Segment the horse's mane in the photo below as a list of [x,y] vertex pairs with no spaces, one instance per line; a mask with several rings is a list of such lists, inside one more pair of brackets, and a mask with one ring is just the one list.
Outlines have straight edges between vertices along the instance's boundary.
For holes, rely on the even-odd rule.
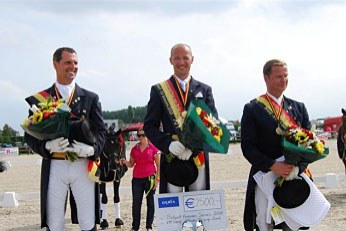
[[345,143],[344,137],[346,133],[346,111],[343,107],[341,110],[342,114],[342,120],[341,131],[340,129],[342,137],[342,138]]

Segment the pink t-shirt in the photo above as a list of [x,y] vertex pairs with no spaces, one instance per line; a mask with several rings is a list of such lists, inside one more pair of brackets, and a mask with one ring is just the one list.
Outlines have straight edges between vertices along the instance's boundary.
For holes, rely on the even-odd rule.
[[133,177],[138,178],[144,178],[152,175],[156,173],[155,161],[154,157],[159,151],[155,146],[150,143],[149,142],[147,146],[142,152],[140,148],[140,144],[138,142],[131,150],[130,155],[134,160],[135,163],[133,171]]

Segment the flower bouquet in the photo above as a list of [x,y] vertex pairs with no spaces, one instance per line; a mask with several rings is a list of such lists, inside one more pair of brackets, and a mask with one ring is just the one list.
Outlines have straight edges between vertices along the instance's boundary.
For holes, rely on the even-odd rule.
[[302,161],[304,162],[311,163],[326,157],[329,153],[329,149],[324,146],[325,145],[324,141],[319,139],[314,133],[306,129],[301,128],[297,126],[291,126],[285,134],[282,143],[284,150],[284,155],[287,163],[293,164],[297,164]]
[[[325,147],[324,141],[319,139],[314,133],[306,129],[296,126],[290,126],[285,132],[282,138],[283,153],[285,158],[285,162],[291,164],[298,165],[300,162],[311,163],[324,158],[329,154],[329,149]],[[275,182],[276,185],[280,186],[285,178],[279,177]]]
[[21,125],[25,132],[36,138],[40,140],[46,140],[53,139],[59,137],[68,137],[69,132],[70,128],[69,122],[70,116],[70,109],[64,101],[65,100],[54,101],[51,97],[47,97],[47,101],[39,103],[38,106],[32,105],[30,109],[33,113],[30,117],[26,118]]
[[226,127],[214,116],[209,108],[203,100],[192,100],[186,113],[185,117],[181,126],[182,132],[180,139],[183,142],[185,146],[193,150],[201,151],[206,150],[211,152],[220,153],[227,153],[229,144],[230,134]]

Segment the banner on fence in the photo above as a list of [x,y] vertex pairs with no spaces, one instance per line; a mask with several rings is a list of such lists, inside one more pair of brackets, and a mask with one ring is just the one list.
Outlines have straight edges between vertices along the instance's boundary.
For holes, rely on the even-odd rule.
[[18,156],[19,154],[19,148],[17,147],[13,147],[11,148],[0,148],[0,156]]

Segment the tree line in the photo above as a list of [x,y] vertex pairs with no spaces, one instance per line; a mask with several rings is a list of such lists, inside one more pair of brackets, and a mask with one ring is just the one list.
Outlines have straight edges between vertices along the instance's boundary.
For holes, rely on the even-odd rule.
[[103,115],[104,119],[117,119],[120,127],[122,127],[122,125],[140,122],[143,122],[146,114],[147,108],[146,106],[138,106],[136,107],[128,106],[128,108],[114,111],[103,111]]

